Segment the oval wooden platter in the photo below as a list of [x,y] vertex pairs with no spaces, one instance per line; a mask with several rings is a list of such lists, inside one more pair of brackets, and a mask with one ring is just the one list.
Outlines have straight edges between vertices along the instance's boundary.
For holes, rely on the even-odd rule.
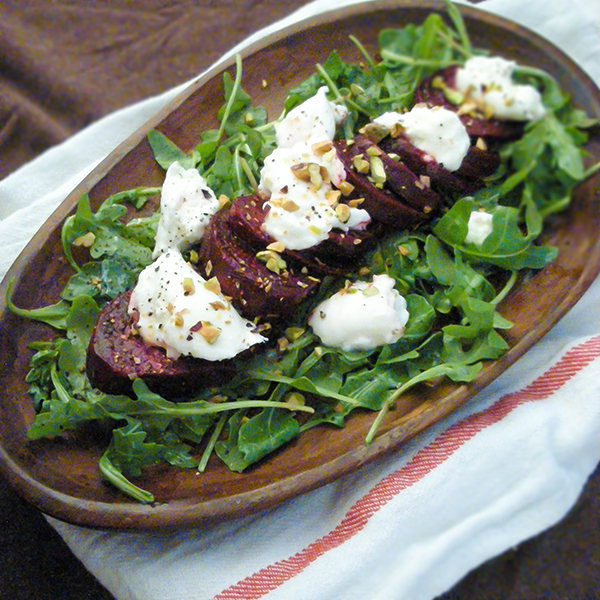
[[[322,427],[309,431],[279,452],[242,474],[232,473],[215,458],[201,476],[193,470],[158,467],[149,469],[136,483],[152,492],[158,501],[150,506],[133,502],[103,482],[96,465],[104,449],[97,439],[82,432],[72,438],[27,442],[25,432],[35,416],[24,381],[31,353],[26,344],[53,335],[47,327],[17,318],[6,310],[4,286],[0,301],[0,397],[0,468],[19,494],[44,512],[65,521],[88,526],[120,528],[147,528],[194,525],[260,511],[328,482],[390,451],[401,451],[402,443],[463,405],[535,344],[577,301],[600,271],[600,202],[597,175],[578,187],[569,210],[554,219],[543,240],[560,249],[556,262],[520,284],[502,303],[499,311],[516,325],[505,335],[511,349],[502,359],[488,364],[472,384],[441,386],[406,394],[387,417],[374,442],[368,448],[363,441],[375,414],[369,413],[353,415],[344,430]],[[74,190],[27,246],[5,279],[15,278],[14,303],[27,309],[54,302],[71,272],[61,257],[60,226],[83,192],[88,192],[96,204],[112,193],[140,185],[161,185],[164,174],[154,161],[145,138],[146,131],[156,127],[187,151],[196,144],[200,130],[215,126],[216,112],[222,101],[222,70],[233,72],[232,59],[225,66],[208,71],[145,126],[112,153]],[[268,37],[243,51],[243,84],[256,103],[265,107],[272,119],[280,113],[285,91],[312,73],[316,62],[322,62],[335,47],[345,60],[361,59],[347,36],[354,35],[373,53],[378,32],[383,28],[422,22],[432,10],[445,12],[441,3],[416,1],[366,3],[326,13]],[[571,95],[576,104],[591,116],[600,117],[600,93],[588,77],[558,49],[528,30],[471,7],[460,7],[475,46],[549,71]],[[594,131],[587,147],[591,162],[600,159],[600,135]]]

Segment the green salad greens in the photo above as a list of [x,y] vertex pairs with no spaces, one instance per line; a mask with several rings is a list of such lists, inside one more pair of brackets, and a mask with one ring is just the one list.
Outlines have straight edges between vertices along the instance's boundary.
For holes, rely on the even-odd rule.
[[[547,115],[525,126],[523,137],[500,146],[501,166],[478,193],[462,198],[444,198],[439,216],[413,230],[389,232],[366,258],[359,272],[346,275],[350,280],[385,272],[396,280],[396,290],[406,298],[410,316],[405,333],[397,343],[372,350],[347,352],[322,346],[305,321],[315,304],[345,284],[343,279],[325,278],[316,296],[307,301],[279,339],[248,358],[237,359],[236,376],[218,389],[206,389],[184,402],[167,400],[150,391],[141,379],[133,382],[134,397],[109,395],[91,387],[85,373],[86,350],[99,310],[108,300],[133,287],[141,270],[151,263],[158,213],[139,212],[161,191],[153,186],[124,191],[107,198],[94,213],[85,195],[62,228],[63,253],[74,273],[56,304],[25,311],[9,303],[14,313],[46,323],[61,333],[54,341],[31,343],[34,352],[27,380],[38,417],[27,432],[28,439],[59,436],[88,422],[100,422],[110,433],[110,442],[98,466],[104,477],[118,489],[141,502],[152,503],[153,495],[133,483],[147,466],[163,462],[177,467],[203,470],[214,453],[232,470],[239,473],[313,426],[324,424],[341,428],[352,411],[362,409],[377,413],[365,443],[372,441],[383,419],[398,397],[413,385],[446,377],[455,382],[469,382],[478,374],[484,361],[498,359],[508,348],[501,332],[512,325],[495,310],[523,270],[541,269],[555,258],[557,250],[537,243],[546,218],[567,207],[573,188],[593,171],[584,169],[585,129],[593,123],[573,105],[550,75],[528,67],[519,67],[518,78],[541,89]],[[283,115],[327,85],[331,101],[344,104],[349,110],[339,135],[351,140],[360,127],[385,111],[402,111],[412,107],[414,90],[422,79],[449,65],[460,64],[475,54],[458,10],[447,2],[448,19],[433,13],[421,24],[380,32],[377,58],[369,54],[357,39],[352,38],[363,57],[362,65],[345,63],[334,50],[311,76],[286,94]],[[173,161],[198,170],[215,192],[231,198],[255,192],[265,157],[275,148],[274,127],[263,108],[254,105],[242,85],[242,65],[238,57],[236,78],[224,74],[224,103],[218,114],[219,128],[203,132],[192,152],[184,152],[158,131],[149,131],[148,139],[158,164],[166,170]],[[465,242],[468,217],[475,208],[493,213],[494,231],[480,247]],[[73,246],[87,247],[90,261],[79,265]]]

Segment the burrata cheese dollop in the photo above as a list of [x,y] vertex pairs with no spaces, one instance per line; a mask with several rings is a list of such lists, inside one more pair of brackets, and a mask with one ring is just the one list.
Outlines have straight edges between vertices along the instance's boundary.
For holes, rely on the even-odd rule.
[[421,105],[417,105],[405,113],[387,112],[374,119],[374,123],[389,130],[397,125],[403,128],[405,135],[414,146],[431,156],[448,170],[455,171],[459,168],[470,147],[470,138],[465,127],[458,116],[454,112],[439,106],[431,108]]
[[386,275],[375,275],[370,282],[358,281],[348,285],[318,305],[309,318],[309,325],[325,346],[340,348],[345,351],[360,350],[368,350],[397,342],[402,336],[409,318],[406,300],[394,288],[394,279]]
[[155,238],[154,259],[169,250],[183,251],[191,244],[201,239],[205,229],[211,218],[220,209],[220,204],[214,192],[195,168],[186,169],[177,162],[173,162],[167,170],[161,193],[159,221]]
[[483,105],[483,112],[499,119],[523,121],[537,120],[542,118],[546,111],[543,104],[540,92],[532,85],[515,83],[512,78],[518,63],[498,57],[475,56],[466,61],[464,67],[458,69],[456,73],[455,85],[457,90],[468,98]]
[[467,243],[472,243],[479,247],[480,247],[493,231],[493,215],[482,210],[475,210],[470,213],[468,224],[468,229],[465,241]]
[[301,250],[312,247],[325,240],[333,229],[344,231],[355,228],[364,228],[371,220],[367,211],[346,205],[337,205],[336,189],[346,179],[346,172],[333,145],[337,124],[341,122],[348,110],[329,101],[326,96],[327,88],[322,86],[315,95],[290,111],[281,122],[276,124],[276,135],[277,147],[264,161],[258,190],[266,199],[268,209],[263,228],[272,237],[290,250]]
[[135,319],[137,332],[148,344],[164,348],[169,358],[175,359],[182,355],[213,361],[229,359],[255,345],[267,340],[255,331],[255,324],[243,318],[221,292],[216,278],[206,281],[188,264],[177,250],[168,250],[140,273],[137,284],[132,292],[128,312]]

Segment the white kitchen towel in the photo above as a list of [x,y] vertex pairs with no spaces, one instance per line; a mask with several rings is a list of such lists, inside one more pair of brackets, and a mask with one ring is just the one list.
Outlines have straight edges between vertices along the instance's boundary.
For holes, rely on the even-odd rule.
[[[445,591],[477,565],[558,522],[573,505],[600,458],[600,283],[596,281],[573,310],[515,365],[455,414],[406,445],[400,451],[337,481],[266,512],[208,527],[162,532],[93,531],[49,519],[87,568],[120,600],[290,599],[428,600]],[[0,240],[14,232],[6,263],[0,262],[0,276],[45,217],[96,162],[183,87],[109,116],[0,183],[0,199],[12,199],[0,224]],[[567,52],[600,84],[598,57],[600,53],[600,6],[580,0],[489,0],[480,6],[530,27]],[[317,1],[251,39],[292,22],[342,3]],[[53,164],[66,165],[57,177],[46,170]],[[39,221],[30,224],[34,202]],[[90,140],[107,140],[96,149]],[[129,127],[127,119],[139,119]]]

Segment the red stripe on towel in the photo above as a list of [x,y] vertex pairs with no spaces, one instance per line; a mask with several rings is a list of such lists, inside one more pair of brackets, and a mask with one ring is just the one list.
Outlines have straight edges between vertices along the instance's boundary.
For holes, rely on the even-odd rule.
[[267,566],[226,589],[212,600],[257,600],[298,574],[319,557],[343,543],[362,530],[375,513],[403,490],[413,485],[453,454],[457,449],[483,429],[501,420],[517,407],[525,403],[544,399],[558,390],[583,368],[600,356],[600,336],[596,336],[570,350],[552,367],[523,390],[505,395],[485,411],[474,414],[447,429],[429,445],[417,453],[405,466],[385,477],[350,508],[340,523],[327,534],[290,557]]

